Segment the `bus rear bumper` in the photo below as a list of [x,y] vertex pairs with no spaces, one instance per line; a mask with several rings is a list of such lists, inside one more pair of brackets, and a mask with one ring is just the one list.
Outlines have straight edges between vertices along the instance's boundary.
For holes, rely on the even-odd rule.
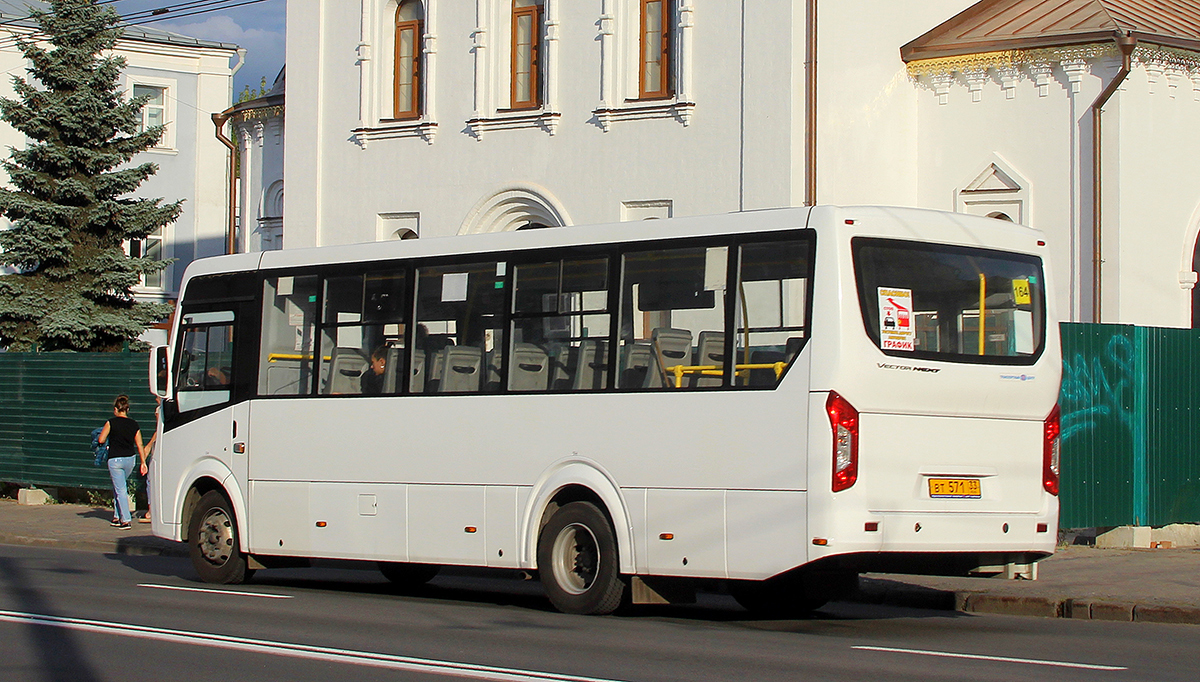
[[1036,563],[1052,554],[1048,551],[1001,552],[980,552],[962,551],[940,552],[922,552],[885,551],[881,552],[859,552],[827,556],[810,563],[804,567],[803,571],[841,571],[857,573],[881,573],[940,576],[981,576],[1002,574],[1008,577],[1036,578]]
[[822,537],[814,533],[809,551],[809,568],[827,568],[860,572],[877,572],[934,575],[962,575],[1005,574],[1011,577],[1037,577],[1033,565],[1039,560],[1053,554],[1057,539],[1057,514],[888,512],[870,514],[871,520],[851,527],[839,522],[836,534]]

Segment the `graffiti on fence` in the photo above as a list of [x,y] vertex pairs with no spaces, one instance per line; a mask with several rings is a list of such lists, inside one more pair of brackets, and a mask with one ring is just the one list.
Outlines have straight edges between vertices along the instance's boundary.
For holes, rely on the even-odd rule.
[[1072,357],[1064,357],[1061,397],[1062,439],[1066,441],[1076,434],[1095,430],[1103,424],[1117,424],[1126,432],[1132,432],[1135,418],[1133,399],[1135,371],[1135,348],[1131,339],[1123,335],[1113,335],[1102,353],[1093,353],[1088,350],[1077,351]]

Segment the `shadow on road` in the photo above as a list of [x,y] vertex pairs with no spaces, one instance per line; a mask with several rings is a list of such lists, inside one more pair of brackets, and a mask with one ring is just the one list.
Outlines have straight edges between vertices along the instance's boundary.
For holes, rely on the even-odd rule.
[[[41,679],[57,682],[88,682],[101,680],[101,676],[96,672],[84,654],[74,631],[61,627],[33,624],[21,628],[27,635],[32,649],[40,661]],[[14,599],[22,613],[45,616],[58,616],[48,599],[34,586],[29,573],[23,568],[21,560],[12,558],[0,558],[0,579],[5,582],[4,591]]]
[[[412,587],[401,587],[390,582],[379,573],[372,562],[322,561],[315,566],[304,568],[264,569],[257,571],[247,587],[267,587],[293,591],[314,591],[445,602],[512,607],[551,614],[555,611],[546,598],[540,583],[521,572],[492,569],[446,568],[428,584]],[[954,594],[880,579],[862,579],[861,588],[851,602],[835,603],[797,618],[766,617],[748,612],[727,595],[718,591],[699,593],[696,605],[625,606],[613,617],[631,619],[664,619],[701,622],[741,623],[753,628],[786,631],[802,623],[909,618],[958,618],[966,615],[953,610]],[[174,576],[184,582],[199,583],[199,578],[187,559],[149,556],[109,555],[114,559],[141,573],[158,576]]]

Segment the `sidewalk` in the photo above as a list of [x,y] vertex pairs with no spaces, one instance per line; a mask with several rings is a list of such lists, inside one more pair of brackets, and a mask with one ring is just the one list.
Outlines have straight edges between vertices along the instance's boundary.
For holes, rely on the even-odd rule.
[[[1122,550],[1075,546],[1063,549],[1040,564],[1038,581],[1007,580],[992,578],[956,578],[870,574],[863,577],[855,601],[918,608],[1105,620],[1200,624],[1200,549]],[[132,555],[187,556],[186,546],[151,536],[149,524],[135,524],[132,530],[122,531],[110,526],[110,509],[64,504],[23,507],[13,500],[0,499],[0,544],[30,545]]]

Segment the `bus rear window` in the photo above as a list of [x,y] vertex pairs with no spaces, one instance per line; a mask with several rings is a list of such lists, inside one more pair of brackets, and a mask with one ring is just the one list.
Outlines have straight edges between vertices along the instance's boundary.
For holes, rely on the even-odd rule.
[[1038,257],[992,250],[883,239],[855,238],[852,245],[859,299],[867,335],[887,355],[959,362],[1023,365],[1035,362],[1045,344],[1045,292],[1041,261]]

